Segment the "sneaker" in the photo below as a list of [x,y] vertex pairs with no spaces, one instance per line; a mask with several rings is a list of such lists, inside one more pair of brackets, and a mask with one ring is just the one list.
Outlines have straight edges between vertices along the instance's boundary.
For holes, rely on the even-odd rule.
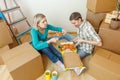
[[80,75],[86,68],[87,67],[84,67],[80,68],[75,68],[75,73],[76,71],[77,75]]
[[53,71],[52,74],[52,80],[57,80],[58,76],[58,75],[57,71]]
[[45,73],[46,80],[51,80],[51,71],[50,70],[46,70]]

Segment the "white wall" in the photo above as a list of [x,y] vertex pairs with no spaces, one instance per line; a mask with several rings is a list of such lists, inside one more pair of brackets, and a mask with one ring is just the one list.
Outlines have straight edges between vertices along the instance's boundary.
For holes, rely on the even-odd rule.
[[29,21],[31,24],[32,26],[33,22],[33,16],[37,13],[41,13],[45,14],[48,20],[48,23],[51,24],[58,26],[60,26],[67,30],[68,31],[75,31],[75,29],[71,23],[70,24],[69,17],[71,13],[76,11],[81,13],[81,14],[83,17],[84,19],[86,16],[86,4],[87,0],[16,0],[21,7],[22,10],[25,15],[26,16],[27,16]]

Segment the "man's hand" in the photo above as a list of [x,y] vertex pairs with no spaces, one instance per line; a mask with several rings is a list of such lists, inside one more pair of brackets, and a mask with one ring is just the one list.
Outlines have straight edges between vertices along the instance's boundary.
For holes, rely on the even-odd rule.
[[79,39],[74,42],[76,42],[75,46],[77,46],[83,42],[85,41],[81,39]]

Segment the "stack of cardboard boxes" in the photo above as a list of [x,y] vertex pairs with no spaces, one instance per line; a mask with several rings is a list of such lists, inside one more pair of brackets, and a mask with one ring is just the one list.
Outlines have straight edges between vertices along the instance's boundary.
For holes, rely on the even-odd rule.
[[117,0],[94,0],[90,1],[92,0],[87,0],[87,9],[88,9],[86,18],[93,26],[95,29],[97,33],[99,30],[100,25],[104,18],[106,14],[106,12],[111,12],[109,11],[115,10],[117,2]]
[[[109,28],[109,24],[103,22],[103,20],[105,17],[104,15],[104,18],[102,14],[106,14],[106,12],[108,12],[112,11],[116,8],[117,2],[119,0],[94,0],[90,1],[92,0],[86,0],[88,1],[87,4],[88,11],[89,13],[87,13],[87,19],[92,23],[95,29],[99,34],[102,40],[103,44],[102,48],[96,48],[94,52],[94,56],[92,58],[89,63],[88,70],[87,72],[98,80],[120,80],[120,69],[119,71],[120,63],[120,55],[116,54],[117,53],[119,53],[120,54],[120,35],[119,37],[120,33],[120,30],[113,30]],[[90,13],[93,14],[93,16],[92,15],[90,19],[89,17],[91,15],[89,15]],[[94,25],[97,25],[97,27],[95,26]],[[107,50],[112,50],[110,51],[109,51]],[[112,51],[113,51],[114,52],[110,52]],[[92,20],[92,16],[93,18]],[[96,22],[97,21],[99,22]]]
[[[44,69],[41,55],[28,43],[24,43],[18,46],[11,49],[10,50],[8,44],[11,43],[12,43],[12,39],[8,29],[7,27],[8,27],[4,21],[1,21],[0,24],[0,48],[1,46],[0,51],[0,65],[6,65],[6,68],[7,66],[9,72],[13,79],[14,80],[34,80],[36,79],[44,73]],[[2,74],[4,78],[4,76],[8,76],[6,74]],[[4,79],[5,80],[12,80],[12,79]],[[4,80],[2,79],[1,78],[0,76],[0,79],[1,80]]]

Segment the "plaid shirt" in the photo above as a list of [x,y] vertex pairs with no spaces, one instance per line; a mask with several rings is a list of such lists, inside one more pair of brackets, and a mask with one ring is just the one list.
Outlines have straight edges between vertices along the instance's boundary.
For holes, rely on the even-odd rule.
[[[80,26],[77,32],[78,35],[78,39],[81,39],[89,41],[97,41],[97,42],[101,41],[100,37],[98,35],[95,31],[93,27],[92,26],[88,21],[84,20]],[[79,48],[77,49],[80,49],[86,52],[91,54],[93,50],[94,46],[94,45],[87,43],[81,43]]]

